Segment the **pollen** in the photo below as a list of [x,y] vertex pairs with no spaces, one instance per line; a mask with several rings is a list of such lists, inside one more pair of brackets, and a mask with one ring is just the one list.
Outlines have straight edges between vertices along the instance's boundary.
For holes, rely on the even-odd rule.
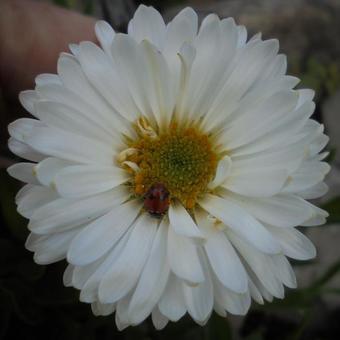
[[170,199],[178,199],[187,209],[191,209],[195,206],[197,199],[207,191],[208,184],[215,174],[218,159],[217,155],[214,151],[209,137],[197,128],[181,128],[178,124],[173,123],[160,134],[155,133],[146,123],[143,117],[142,123],[136,123],[136,130],[139,137],[129,145],[130,150],[137,150],[134,152],[126,152],[124,158],[125,162],[133,162],[138,166],[138,170],[134,174],[132,186],[136,195],[140,196],[144,195],[154,183],[161,183],[166,187],[170,194]]

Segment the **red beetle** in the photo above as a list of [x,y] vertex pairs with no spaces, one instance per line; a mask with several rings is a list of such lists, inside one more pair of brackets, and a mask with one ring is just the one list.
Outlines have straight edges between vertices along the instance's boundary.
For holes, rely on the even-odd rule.
[[152,216],[159,217],[161,217],[168,210],[170,201],[169,198],[169,193],[165,186],[161,183],[157,183],[157,184],[152,185],[148,191],[146,193],[144,197],[144,206],[145,210],[149,212]]

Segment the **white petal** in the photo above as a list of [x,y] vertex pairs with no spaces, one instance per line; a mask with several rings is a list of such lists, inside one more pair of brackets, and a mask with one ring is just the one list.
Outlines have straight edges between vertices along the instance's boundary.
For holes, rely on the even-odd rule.
[[266,223],[280,227],[294,227],[306,221],[313,216],[313,210],[306,201],[294,195],[280,194],[270,198],[255,198],[257,199],[234,196],[230,197],[236,202],[255,217],[260,220]]
[[79,45],[74,43],[72,43],[68,45],[69,49],[73,55],[77,57],[79,54]]
[[20,92],[19,96],[19,100],[23,107],[30,113],[34,116],[35,116],[35,104],[39,99],[39,97],[36,91],[31,90],[28,90]]
[[182,286],[185,303],[187,307],[188,312],[193,319],[197,322],[202,325],[206,322],[211,314],[213,307],[214,298],[213,289],[213,284],[210,276],[209,269],[205,256],[201,250],[200,254],[200,258],[204,267],[205,280],[197,285],[193,286],[188,285],[188,283],[183,281]]
[[[295,136],[300,136],[301,129],[305,130],[304,126],[313,112],[315,107],[314,103],[311,102],[303,104],[298,110],[292,110],[289,114],[283,115],[279,126],[271,126],[264,135],[252,143],[246,144],[232,151],[232,155],[248,155],[275,147],[279,147],[291,144],[293,144],[309,135],[309,131],[304,132],[303,137],[298,138]],[[313,130],[318,127],[314,126],[310,128]]]
[[314,140],[313,141],[310,146],[310,155],[313,156],[317,154],[322,150],[324,149],[324,148],[328,143],[330,138],[324,134],[322,134],[319,136]]
[[232,166],[232,162],[230,157],[228,156],[224,156],[219,162],[217,167],[215,176],[213,180],[208,184],[209,189],[213,189],[221,185],[223,185],[226,180],[230,175]]
[[91,138],[110,145],[117,145],[114,141],[112,133],[108,132],[102,126],[98,124],[98,117],[94,117],[90,118],[86,116],[81,112],[61,103],[57,103],[50,101],[42,101],[36,104],[37,114],[41,121],[52,128],[56,128],[83,136]]
[[57,74],[53,74],[43,73],[45,74],[40,74],[35,78],[35,82],[37,86],[40,86],[48,84],[56,84],[60,85],[61,83],[61,81]]
[[285,192],[290,192],[294,193],[309,189],[311,187],[317,184],[324,179],[325,175],[329,172],[330,168],[328,164],[324,162],[314,161],[305,161],[302,165],[295,173],[291,175],[288,182],[284,189]]
[[167,57],[172,55],[176,55],[179,51],[184,42],[192,42],[197,33],[198,21],[197,15],[195,11],[191,8],[187,7],[178,13],[174,18],[167,26],[164,48],[163,52]]
[[204,276],[200,261],[198,256],[197,249],[195,244],[191,242],[189,238],[179,235],[170,227],[168,231],[168,260],[171,268],[174,273],[179,277],[189,282],[189,283],[196,284],[204,281]]
[[214,216],[222,221],[239,235],[264,253],[278,253],[280,250],[280,246],[265,228],[265,227],[238,205],[229,200],[208,194],[205,199],[200,201],[199,204],[207,211]]
[[89,264],[82,266],[74,266],[74,268],[71,283],[72,286],[78,289],[82,289],[91,277],[102,264],[104,260],[102,260],[106,257],[104,256]]
[[56,230],[56,232],[66,230],[82,224],[91,222],[95,218],[99,217],[107,212],[116,205],[126,200],[129,195],[125,188],[116,187],[114,190],[107,192],[83,199],[74,200],[61,198],[46,204],[35,210],[31,218],[28,228],[38,234],[47,234]]
[[[85,116],[90,117],[93,115],[97,115],[97,110],[85,100],[89,99],[86,97],[84,92],[79,92],[78,87],[80,86],[81,80],[85,80],[81,86],[86,88],[86,78],[83,79],[74,75],[75,71],[72,67],[68,67],[65,71],[63,68],[63,73],[68,74],[66,75],[72,79],[66,81],[66,78],[63,82],[63,85],[51,84],[36,87],[36,91],[41,98],[40,102],[45,100],[57,103],[61,103],[70,107],[84,114]],[[77,62],[68,56],[66,57],[63,55],[59,60],[60,67],[65,64],[68,64],[68,62],[74,63],[79,64]],[[90,97],[91,101],[94,98]]]
[[103,304],[97,301],[93,303],[92,302],[91,307],[92,311],[95,316],[107,316],[111,314],[115,311],[115,304]]
[[31,135],[34,128],[43,126],[43,125],[39,120],[27,118],[21,118],[16,120],[8,125],[8,129],[10,136],[21,142],[25,142],[26,137]]
[[328,192],[328,185],[325,183],[321,182],[317,184],[316,184],[310,188],[307,189],[303,191],[298,192],[297,194],[303,198],[306,199],[313,199],[318,198],[324,195]]
[[27,184],[20,188],[15,197],[15,203],[18,204],[20,203],[20,199],[21,200],[29,193],[31,189],[36,187],[36,186],[31,184]]
[[[190,82],[190,89],[189,94],[191,98],[188,104],[189,116],[198,118],[206,114],[209,110],[213,102],[226,80],[232,69],[232,61],[236,53],[237,39],[237,28],[233,19],[231,18],[224,19],[220,21],[217,16],[211,15],[209,22],[206,19],[202,24],[199,33],[194,43],[196,50],[196,57],[193,64]],[[209,65],[215,65],[212,67]]]
[[[216,15],[210,15],[206,18],[205,18],[201,25],[199,32],[193,46],[196,48],[196,55],[192,67],[192,71],[190,74],[188,93],[188,99],[187,106],[188,116],[192,118],[196,115],[200,115],[202,107],[206,105],[206,101],[211,101],[211,92],[209,91],[210,96],[206,97],[205,95],[212,86],[211,82],[215,77],[215,73],[218,69],[217,56],[219,56],[220,48],[221,44],[219,39],[221,32],[220,21]],[[214,65],[214,68],[206,67],[211,61]],[[228,55],[225,55],[226,61],[224,65],[226,69]],[[208,17],[212,18],[208,23]],[[221,72],[219,72],[218,76],[221,76]]]
[[[292,91],[282,91],[276,94],[275,94],[261,105],[255,105],[253,108],[249,107],[243,114],[239,112],[239,113],[228,127],[224,134],[224,138],[220,140],[226,145],[228,149],[234,149],[243,145],[252,143],[257,139],[261,137],[271,130],[276,128],[292,115],[293,110],[296,106],[298,98],[297,94]],[[243,132],[247,130],[247,134]]]
[[205,238],[187,211],[180,202],[172,202],[169,208],[169,212],[168,213],[170,225],[178,235],[199,239]]
[[316,214],[310,219],[302,223],[301,222],[301,226],[315,226],[322,225],[326,223],[326,217],[320,214]]
[[232,246],[226,237],[223,232],[218,232],[214,234],[214,236],[209,238],[205,245],[205,249],[207,253],[210,263],[216,275],[222,283],[228,288],[237,293],[243,293],[247,291],[247,278],[246,273],[237,255]]
[[140,167],[135,163],[130,161],[126,161],[122,162],[122,165],[124,165],[128,167],[134,171],[135,172],[136,172],[140,171]]
[[214,309],[215,313],[216,313],[220,316],[224,318],[227,316],[227,313],[224,308],[220,302],[221,301],[216,300],[216,297],[214,300]]
[[158,221],[147,214],[142,214],[135,223],[129,239],[122,253],[109,271],[104,276],[100,284],[98,293],[100,301],[104,303],[112,303],[117,301],[126,295],[135,285],[146,261],[149,255],[151,246],[156,232]]
[[72,278],[74,267],[73,265],[69,264],[66,268],[63,275],[63,283],[65,287],[71,287],[72,285]]
[[315,247],[309,239],[300,232],[294,228],[278,228],[269,226],[271,232],[276,238],[280,244],[282,248],[285,255],[294,259],[301,260],[310,260],[316,256],[316,251]]
[[37,244],[43,240],[45,240],[47,237],[44,235],[40,235],[32,233],[30,233],[27,238],[25,244],[25,248],[29,250],[30,251],[34,252],[35,249]]
[[306,102],[312,101],[315,95],[315,91],[311,89],[300,89],[299,91],[298,89],[299,96],[299,100],[297,106],[299,107]]
[[[114,109],[120,114],[122,118],[132,121],[136,119],[139,112],[130,95],[125,85],[110,59],[99,47],[92,43],[88,42],[81,42],[79,48],[79,60],[83,71],[90,82]],[[114,40],[116,39],[117,35],[116,35]]]
[[8,142],[8,147],[11,152],[20,157],[27,160],[34,162],[38,162],[42,160],[45,156],[35,150],[26,144],[17,140],[11,136]]
[[[209,130],[218,126],[235,108],[235,104],[252,85],[262,72],[267,66],[269,61],[276,55],[278,48],[278,43],[274,40],[270,40],[263,42],[255,41],[248,43],[246,47],[242,49],[242,53],[239,53],[230,75],[212,104],[205,118],[206,122],[205,126]],[[243,130],[241,135],[245,135]],[[238,136],[238,140],[242,136]]]
[[131,296],[131,294],[129,294],[124,297],[117,302],[116,312],[116,316],[115,319],[118,330],[122,331],[123,330],[129,326],[130,326],[128,311],[128,307],[130,302]]
[[[273,300],[273,296],[265,287],[262,283],[257,277],[252,270],[248,268],[248,272],[249,278],[253,283],[258,292],[261,296],[263,299],[261,300],[267,300],[265,301],[272,302]],[[284,289],[282,285],[282,290]]]
[[149,41],[160,49],[163,45],[165,33],[165,26],[164,21],[162,17],[159,12],[152,7],[147,7],[144,5],[140,5],[136,11],[132,20],[129,25],[129,33],[138,43],[145,39],[149,40]]
[[285,256],[281,254],[277,255],[274,255],[272,258],[275,270],[275,273],[278,279],[285,285],[290,288],[295,288],[297,287],[297,283],[296,279],[295,274],[290,264]]
[[107,256],[96,261],[91,264],[91,268],[96,263],[96,269],[93,273],[81,287],[80,300],[87,303],[98,301],[98,288],[101,281],[104,276],[116,261],[124,249],[127,242],[131,234],[132,228],[130,228],[121,238],[117,243],[110,251]]
[[297,142],[297,143],[286,146],[280,147],[276,147],[271,150],[266,150],[259,152],[241,155],[232,155],[233,163],[233,169],[236,173],[236,171],[244,171],[248,169],[259,171],[280,170],[286,170],[288,174],[290,174],[297,170],[301,164],[305,156],[305,144]]
[[106,22],[102,20],[96,22],[95,29],[96,36],[105,52],[110,55],[110,50],[115,34],[115,32],[111,26],[111,25]]
[[254,283],[251,277],[249,276],[248,275],[249,285],[249,291],[251,296],[254,300],[255,301],[260,304],[263,304],[264,302],[263,298],[260,291]]
[[279,298],[283,298],[284,292],[283,287],[281,283],[276,277],[274,273],[274,266],[270,255],[265,254],[259,251],[236,235],[232,230],[226,230],[228,237],[232,243],[237,249],[241,255],[249,265],[250,269],[254,272],[259,280],[270,293],[274,296]]
[[216,277],[212,276],[213,283],[214,289],[214,294],[215,300],[222,308],[226,310],[230,313],[236,315],[245,315],[249,309],[251,301],[250,297],[249,292],[243,294],[239,294],[232,291],[223,286],[220,281]]
[[242,170],[234,171],[228,178],[223,185],[225,188],[242,195],[254,197],[270,197],[280,192],[284,185],[288,176],[287,171],[279,169],[275,170],[271,169],[265,170],[244,169],[242,172]]
[[174,322],[178,321],[186,312],[186,308],[184,300],[183,292],[180,280],[174,274],[170,274],[168,282],[164,292],[159,302],[158,306],[162,314]]
[[[195,59],[196,51],[194,47],[188,43],[184,43],[180,50],[181,51],[177,54],[180,64],[178,72],[178,86],[176,89],[177,96],[178,96],[175,113],[180,121],[184,119],[188,113],[187,110],[188,102],[190,98],[188,91],[189,91],[189,81],[193,63]],[[177,79],[175,81],[177,84]]]
[[147,41],[143,41],[141,44],[147,63],[147,68],[146,70],[150,76],[151,86],[149,86],[147,94],[148,94],[149,99],[154,98],[150,103],[154,115],[160,128],[167,128],[171,120],[176,98],[174,90],[171,84],[171,74],[168,65],[163,56],[156,48]]
[[7,173],[8,171],[9,175],[23,182],[33,184],[39,184],[39,183],[35,175],[34,168],[35,164],[33,163],[17,163],[7,168]]
[[278,81],[282,79],[280,76],[284,76],[284,78],[287,71],[287,57],[284,55],[280,54],[276,56],[268,63],[266,70],[263,73],[260,78],[256,83],[256,86],[260,86],[260,84],[264,81],[270,83],[270,81]]
[[153,324],[157,330],[162,330],[168,323],[168,318],[163,315],[159,310],[157,307],[153,310],[152,315],[152,320]]
[[25,184],[25,185],[21,187],[15,196],[15,203],[18,204],[19,204],[22,199],[25,198],[26,195],[29,194],[32,188],[38,187],[38,186],[31,184]]
[[[205,212],[201,211],[196,211],[195,216],[197,221],[206,238],[206,242],[204,243],[204,247],[211,266],[215,274],[224,286],[238,293],[243,293],[247,291],[248,287],[248,282],[246,273],[240,260],[234,249],[223,232],[219,230],[209,218]],[[229,274],[233,272],[233,276]]]
[[[58,72],[66,89],[58,88],[54,89],[54,93],[50,93],[46,87],[40,89],[40,93],[43,89],[44,95],[48,95],[49,100],[63,103],[67,106],[84,115],[87,120],[93,121],[96,126],[100,126],[109,135],[115,134],[119,138],[119,134],[123,133],[128,134],[129,128],[128,128],[126,119],[120,116],[95,89],[86,77],[82,68],[78,61],[67,55],[62,54],[58,61]],[[59,93],[59,96],[55,93]],[[74,103],[77,103],[76,107]]]
[[34,245],[30,245],[26,241],[26,247],[33,249],[35,253],[34,258],[35,262],[39,264],[48,264],[56,262],[65,258],[70,243],[75,236],[79,230],[75,229],[66,232],[49,235],[40,236],[40,240],[36,240]]
[[47,127],[33,128],[32,135],[26,138],[27,143],[36,150],[44,154],[47,154],[59,158],[71,161],[89,164],[102,164],[108,165],[112,164],[113,148],[93,139],[88,138],[60,130]]
[[114,188],[128,180],[127,173],[122,169],[112,166],[84,165],[72,165],[65,168],[58,172],[54,180],[57,190],[61,196],[66,197],[74,198],[92,195]]
[[155,110],[152,109],[152,103],[156,102],[155,94],[153,90],[154,88],[154,84],[151,80],[149,71],[146,57],[143,48],[135,42],[132,38],[127,35],[121,34],[117,34],[115,37],[112,48],[113,57],[116,63],[121,76],[124,80],[135,103],[142,114],[150,119],[154,118],[151,113]]
[[192,318],[196,321],[203,322],[207,320],[210,315],[212,311],[213,305],[213,287],[209,273],[206,277],[205,281],[193,287],[184,282],[182,283],[184,299],[189,313]]
[[35,170],[36,176],[40,183],[46,186],[50,186],[52,183],[57,173],[64,168],[72,164],[71,162],[56,158],[45,158],[44,160],[35,166]]
[[58,198],[57,193],[52,189],[40,186],[32,186],[25,194],[25,195],[16,200],[18,205],[17,209],[19,213],[23,216],[27,218],[31,218],[35,210],[41,206],[50,202]]
[[170,271],[166,256],[167,254],[166,246],[167,242],[167,224],[163,220],[158,228],[150,253],[149,257],[142,272],[141,276],[137,285],[129,306],[129,314],[131,323],[137,324],[143,321],[151,312],[160,298],[168,281]]
[[238,31],[238,45],[237,47],[239,48],[245,45],[245,44],[247,40],[247,31],[245,27],[241,25],[237,27]]
[[134,221],[140,210],[141,206],[135,201],[131,201],[115,207],[110,212],[97,219],[82,230],[72,242],[69,249],[67,256],[69,262],[75,265],[85,265],[96,260],[107,252],[122,236]]

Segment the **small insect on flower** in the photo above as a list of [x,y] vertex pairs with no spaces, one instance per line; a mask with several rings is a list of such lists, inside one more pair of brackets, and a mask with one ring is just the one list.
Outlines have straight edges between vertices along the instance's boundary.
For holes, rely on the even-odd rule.
[[169,193],[165,186],[161,183],[157,183],[157,184],[152,185],[145,195],[144,202],[144,206],[145,210],[149,212],[152,216],[159,218],[164,215],[167,211],[169,207],[170,200],[169,199]]

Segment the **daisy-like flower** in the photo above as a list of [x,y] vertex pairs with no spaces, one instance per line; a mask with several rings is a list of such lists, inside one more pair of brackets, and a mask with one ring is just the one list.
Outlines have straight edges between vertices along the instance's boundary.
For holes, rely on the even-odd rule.
[[9,126],[9,147],[13,153],[30,161],[13,165],[7,170],[12,176],[27,183],[16,196],[19,213],[29,219],[30,235],[25,246],[34,253],[34,260],[41,265],[67,259],[69,264],[64,275],[64,284],[80,289],[80,301],[91,303],[94,314],[106,315],[114,312],[119,329],[140,323],[150,315],[156,328],[163,328],[169,320],[176,321],[188,312],[197,323],[205,324],[214,309],[219,315],[247,313],[252,298],[258,303],[284,297],[284,286],[296,288],[296,279],[287,257],[305,261],[315,256],[315,247],[295,226],[311,226],[323,224],[328,214],[305,200],[323,196],[327,189],[322,180],[329,169],[321,152],[328,140],[322,126],[310,118],[314,109],[313,90],[293,90],[299,79],[286,75],[286,57],[278,52],[278,40],[262,40],[259,34],[247,40],[247,30],[230,18],[221,20],[215,15],[208,15],[199,27],[196,13],[190,8],[183,9],[167,26],[155,8],[140,6],[130,22],[127,34],[116,33],[106,22],[98,21],[95,29],[101,48],[89,41],[70,46],[71,54],[63,53],[58,60],[58,75],[44,74],[37,76],[35,90],[21,92],[20,102],[36,119],[21,118]]

